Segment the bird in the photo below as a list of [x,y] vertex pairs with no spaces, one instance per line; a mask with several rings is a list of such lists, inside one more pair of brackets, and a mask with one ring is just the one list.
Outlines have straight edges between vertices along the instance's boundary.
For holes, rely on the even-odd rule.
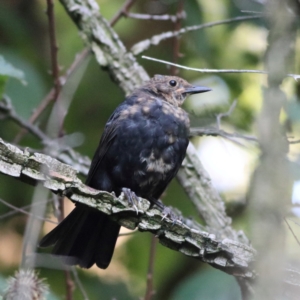
[[[156,75],[132,92],[115,110],[106,123],[100,142],[92,160],[86,181],[86,185],[96,189],[114,193],[118,196],[123,192],[132,205],[137,197],[148,199],[152,205],[156,205],[161,209],[165,209],[159,198],[177,173],[185,156],[189,140],[189,131],[190,123],[188,115],[181,107],[184,101],[188,95],[211,91],[206,87],[193,85],[178,76]],[[81,203],[76,203],[72,212],[51,231],[40,240],[39,247],[45,247],[54,246],[51,253],[62,258],[63,262],[68,265],[78,265],[83,268],[89,268],[95,264],[102,269],[106,269],[110,264],[121,226],[107,215],[95,209]]]

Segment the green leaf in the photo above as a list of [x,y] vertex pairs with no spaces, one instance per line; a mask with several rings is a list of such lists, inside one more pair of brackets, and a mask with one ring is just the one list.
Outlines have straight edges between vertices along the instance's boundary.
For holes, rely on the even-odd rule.
[[0,82],[0,91],[1,93],[1,88],[3,88],[2,81],[4,80],[1,80],[2,77],[6,78],[11,77],[17,79],[24,85],[28,84],[27,83],[25,80],[24,72],[16,68],[4,59],[4,57],[0,55],[0,76],[1,74]]

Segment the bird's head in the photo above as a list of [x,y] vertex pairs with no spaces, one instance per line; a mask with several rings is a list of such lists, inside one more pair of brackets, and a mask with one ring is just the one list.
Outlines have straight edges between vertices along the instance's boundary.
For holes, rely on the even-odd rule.
[[201,86],[194,86],[189,83],[185,80],[179,77],[175,76],[170,76],[156,75],[149,80],[143,88],[159,97],[173,105],[177,107],[182,105],[187,96],[191,94],[201,93],[210,91],[211,89]]

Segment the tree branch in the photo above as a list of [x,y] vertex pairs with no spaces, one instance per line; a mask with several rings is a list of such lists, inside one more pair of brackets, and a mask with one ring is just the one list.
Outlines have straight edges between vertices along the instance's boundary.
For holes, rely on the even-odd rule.
[[55,22],[54,9],[54,5],[53,0],[47,0],[47,9],[46,13],[48,17],[49,29],[50,46],[51,58],[52,74],[54,82],[54,101],[56,101],[58,97],[60,91],[61,85],[59,75],[58,54],[58,48],[55,31]]
[[125,16],[129,18],[137,19],[142,20],[163,21],[170,21],[174,23],[175,23],[179,20],[184,19],[186,18],[186,14],[185,11],[182,10],[175,15],[167,15],[169,14],[159,15],[144,14],[136,13],[125,13]]
[[219,25],[227,24],[237,22],[254,19],[262,18],[261,14],[260,16],[242,16],[234,18],[203,24],[190,26],[181,29],[177,31],[170,31],[155,35],[149,39],[144,40],[139,42],[132,46],[131,50],[134,55],[137,55],[141,53],[150,48],[150,46],[157,45],[162,41],[171,38],[177,37],[188,32],[190,32],[203,29],[208,28]]
[[139,231],[147,231],[151,232],[157,236],[161,244],[173,250],[178,251],[188,256],[196,258],[230,274],[248,278],[254,278],[255,274],[251,267],[255,254],[255,250],[247,245],[228,238],[220,239],[216,238],[215,234],[211,234],[203,230],[202,226],[190,220],[183,219],[183,222],[177,222],[173,225],[173,221],[168,218],[163,218],[163,213],[155,207],[150,207],[150,201],[140,198],[138,216],[134,208],[129,206],[122,193],[118,198],[112,193],[96,190],[84,185],[76,175],[77,172],[71,167],[56,160],[46,155],[38,153],[30,154],[0,139],[0,172],[7,175],[35,184],[39,182],[46,188],[59,195],[66,196],[73,201],[83,203],[111,216],[116,221],[121,225],[132,230],[137,227]]
[[224,131],[224,130],[212,127],[194,127],[190,129],[190,137],[197,136],[220,136],[231,140],[234,139],[242,139],[254,142],[258,142],[257,138],[255,136],[245,135],[237,133],[231,133]]
[[116,81],[123,91],[127,94],[131,93],[136,86],[141,84],[149,78],[145,71],[136,61],[135,57],[129,52],[127,52],[125,47],[107,21],[100,13],[98,5],[95,0],[82,0],[78,1],[72,0],[60,0],[60,1],[78,28],[81,36],[94,53],[97,61],[101,67],[109,71],[112,78]]
[[[248,73],[257,74],[268,75],[268,72],[264,70],[260,70],[240,69],[206,69],[194,68],[182,65],[167,61],[158,59],[152,57],[146,56],[142,56],[142,58],[153,61],[161,63],[179,68],[187,70],[194,71],[205,74],[225,74],[244,73]],[[287,77],[291,77],[296,81],[300,80],[300,75],[298,74],[289,74],[291,73],[284,75]]]
[[[49,156],[38,153],[30,154],[0,139],[0,173],[20,179],[32,184],[40,183],[46,188],[57,194],[69,197],[72,201],[83,203],[107,214],[121,225],[130,229],[138,228],[139,231],[147,231],[156,235],[160,243],[164,246],[209,264],[218,269],[239,278],[239,281],[243,279],[248,279],[248,281],[242,281],[242,285],[248,285],[247,289],[252,289],[250,282],[257,276],[251,267],[256,256],[256,251],[247,245],[227,238],[221,239],[216,238],[215,234],[204,231],[202,226],[188,219],[183,219],[175,224],[168,218],[163,218],[163,213],[155,207],[150,208],[150,201],[140,198],[138,210],[138,216],[134,207],[130,207],[122,194],[118,198],[112,193],[95,190],[83,184],[76,175],[77,172],[71,167],[56,160]],[[299,293],[300,272],[292,268],[284,269],[285,275],[284,283],[290,288]]]

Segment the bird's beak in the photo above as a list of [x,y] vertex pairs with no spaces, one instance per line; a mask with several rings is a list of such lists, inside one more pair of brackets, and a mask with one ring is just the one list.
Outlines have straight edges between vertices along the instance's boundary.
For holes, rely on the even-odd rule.
[[207,92],[212,90],[211,89],[206,87],[198,86],[193,86],[189,87],[185,88],[185,89],[184,93],[189,94],[194,94]]

